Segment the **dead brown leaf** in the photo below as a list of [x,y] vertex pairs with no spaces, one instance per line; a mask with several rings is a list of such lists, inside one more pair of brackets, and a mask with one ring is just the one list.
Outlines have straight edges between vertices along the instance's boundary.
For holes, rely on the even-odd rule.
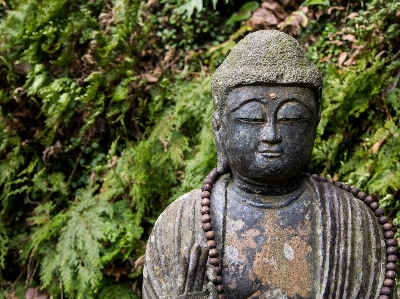
[[284,20],[287,16],[288,15],[285,11],[283,7],[277,2],[276,1],[272,2],[269,2],[267,1],[262,3],[262,8],[263,8],[269,11],[275,15],[275,16],[281,20]]
[[60,141],[57,141],[56,144],[53,145],[45,149],[42,154],[43,154],[42,157],[43,162],[48,166],[52,165],[48,163],[47,162],[46,160],[51,157],[59,158],[58,157],[58,155],[62,153],[63,153],[63,149],[62,145]]
[[343,63],[346,59],[348,54],[347,52],[344,52],[340,53],[340,54],[338,58],[338,65],[341,67]]
[[273,27],[277,25],[278,21],[276,17],[273,13],[268,10],[264,8],[258,8],[253,14],[249,20],[248,22],[249,26],[255,29],[267,29]]
[[334,44],[338,46],[342,45],[344,43],[342,41],[338,40],[332,40],[334,41],[329,41],[329,44]]
[[141,256],[134,261],[133,266],[132,272],[136,272],[141,271],[144,265],[145,257],[145,255],[143,255]]
[[122,275],[123,276],[129,274],[127,270],[123,268],[118,267],[114,264],[110,267],[105,268],[103,272],[107,275],[109,276],[113,276],[115,277],[115,281],[118,282]]
[[349,19],[351,19],[356,17],[360,14],[356,12],[352,12],[346,17]]
[[377,152],[384,142],[386,140],[387,136],[383,136],[380,140],[375,143],[371,148],[371,152],[374,154],[378,153]]
[[347,34],[343,36],[343,40],[347,40],[353,42],[357,41],[356,40],[356,37],[354,35],[350,34]]
[[50,297],[46,290],[41,290],[41,288],[42,287],[38,286],[35,288],[28,288],[28,289],[25,295],[25,299],[49,299]]
[[13,97],[18,104],[21,100],[22,95],[26,93],[26,89],[25,91],[24,87],[18,87],[14,90],[13,95]]
[[327,12],[329,14],[331,14],[334,9],[340,10],[344,10],[346,8],[344,7],[337,6],[333,6],[329,8]]
[[143,73],[143,77],[147,80],[148,83],[156,83],[158,80],[158,78],[153,75],[149,73],[145,73],[144,75]]

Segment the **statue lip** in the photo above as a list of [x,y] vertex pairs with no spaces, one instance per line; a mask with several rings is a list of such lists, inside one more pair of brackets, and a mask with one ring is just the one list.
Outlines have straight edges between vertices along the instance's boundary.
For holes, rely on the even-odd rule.
[[262,156],[272,158],[276,157],[280,157],[283,153],[282,151],[272,150],[261,150],[263,151],[259,151],[259,152]]

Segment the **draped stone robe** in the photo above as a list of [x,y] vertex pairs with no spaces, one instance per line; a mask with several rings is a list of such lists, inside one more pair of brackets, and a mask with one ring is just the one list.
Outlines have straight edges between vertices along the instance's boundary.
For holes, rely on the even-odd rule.
[[[265,251],[260,250],[260,246],[254,246],[255,255],[245,268],[232,267],[229,254],[229,232],[224,231],[233,227],[229,223],[231,207],[227,193],[227,187],[231,181],[230,175],[224,175],[214,185],[211,197],[211,213],[219,251],[222,252],[222,263],[224,284],[227,298],[234,299],[277,298],[346,298],[350,299],[377,298],[384,279],[386,259],[386,249],[382,230],[375,217],[366,205],[351,194],[331,184],[324,182],[317,182],[306,175],[303,180],[302,187],[311,191],[312,197],[295,199],[285,206],[277,208],[285,218],[297,212],[298,219],[302,208],[295,205],[302,200],[308,205],[308,212],[304,212],[308,222],[298,222],[299,229],[289,230],[297,239],[302,236],[305,241],[307,250],[300,251],[292,246],[282,244],[283,256],[290,260],[295,258],[297,254],[309,264],[293,267],[292,273],[297,280],[291,283],[285,283],[286,277],[279,277],[283,272],[279,270],[279,260],[275,268],[256,267],[263,262],[272,262],[264,257]],[[161,214],[154,227],[147,246],[144,271],[143,298],[179,298],[183,290],[180,275],[183,271],[183,259],[187,260],[194,244],[205,244],[206,240],[202,228],[200,209],[200,190],[198,189],[184,195],[173,203]],[[262,228],[268,240],[281,238],[283,234]],[[208,298],[206,286],[208,279],[204,276],[204,292],[196,295],[190,295],[180,298]],[[243,212],[243,223],[252,221],[245,212],[246,206],[236,206]],[[246,244],[255,240],[246,238],[238,241]],[[253,212],[253,218],[257,218],[257,213],[263,213],[262,209]],[[259,272],[265,271],[266,280],[260,279],[264,274]],[[265,209],[265,214],[271,213],[271,209]],[[308,229],[304,229],[304,223],[309,223]],[[240,283],[244,286],[250,284],[250,288],[241,287]],[[392,298],[398,298],[393,290]]]

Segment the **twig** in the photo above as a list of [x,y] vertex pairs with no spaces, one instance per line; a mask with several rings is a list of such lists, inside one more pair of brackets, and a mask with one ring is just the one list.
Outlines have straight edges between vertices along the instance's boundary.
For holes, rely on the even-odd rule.
[[400,50],[391,58],[386,62],[390,62],[398,57],[396,56],[399,56],[400,54]]
[[178,56],[164,67],[163,66],[163,70],[165,70],[175,63],[177,61],[183,56],[183,54],[179,54]]
[[27,266],[27,272],[25,284],[25,287],[27,287],[29,283],[29,279],[31,276],[31,268],[33,260],[34,253],[36,250],[37,246],[35,246],[35,247],[32,251],[30,255],[30,256]]
[[400,69],[399,71],[395,77],[396,78],[394,82],[387,88],[387,93],[388,93],[394,90],[397,86],[399,82],[400,78]]
[[11,290],[13,291],[15,290],[15,286],[21,278],[23,274],[24,274],[27,269],[27,266],[25,266],[23,270],[24,271],[21,271],[19,275],[15,281],[11,284]]
[[84,146],[77,159],[73,169],[71,173],[67,182],[68,187],[69,186],[73,176],[77,168],[81,158],[82,158],[82,156],[91,138],[89,137],[91,136],[89,136],[87,141]]

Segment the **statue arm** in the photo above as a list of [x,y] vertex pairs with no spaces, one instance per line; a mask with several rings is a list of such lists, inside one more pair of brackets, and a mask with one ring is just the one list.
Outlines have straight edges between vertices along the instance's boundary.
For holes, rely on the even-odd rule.
[[196,200],[193,199],[201,196],[194,196],[193,192],[184,196],[189,198],[185,202],[184,198],[175,202],[169,206],[165,212],[160,216],[155,225],[148,241],[145,259],[145,265],[143,273],[143,299],[167,299],[171,298],[186,299],[206,299],[215,298],[210,295],[215,288],[213,284],[207,285],[209,281],[207,274],[208,247],[203,239],[204,238],[202,230],[198,228],[195,221],[190,218],[197,210]]

